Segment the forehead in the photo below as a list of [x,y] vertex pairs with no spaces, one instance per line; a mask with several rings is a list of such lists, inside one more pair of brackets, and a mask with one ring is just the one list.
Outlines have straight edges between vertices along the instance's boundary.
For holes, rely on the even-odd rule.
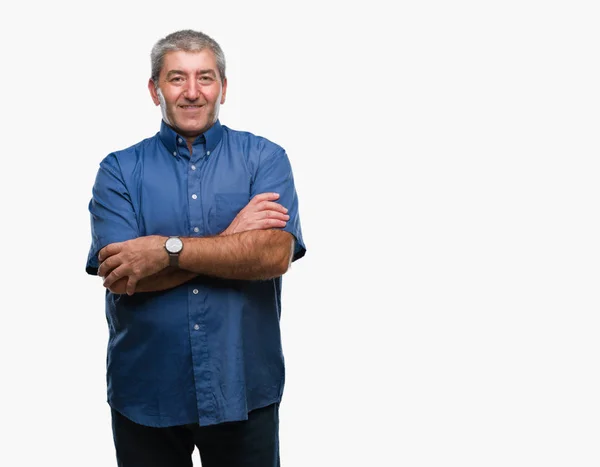
[[201,70],[205,70],[209,69],[214,71],[217,76],[219,75],[216,62],[216,58],[213,52],[209,49],[202,49],[204,50],[191,52],[183,51],[172,51],[165,54],[161,71],[161,75],[166,75],[169,71],[178,70],[187,73],[195,73]]

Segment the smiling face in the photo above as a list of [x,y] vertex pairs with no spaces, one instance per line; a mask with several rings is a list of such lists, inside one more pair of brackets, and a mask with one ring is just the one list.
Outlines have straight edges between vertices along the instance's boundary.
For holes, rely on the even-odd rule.
[[164,121],[191,143],[196,137],[210,128],[217,121],[220,105],[225,102],[227,81],[221,81],[214,54],[209,48],[197,52],[175,51],[169,52],[165,55],[162,68],[157,83],[149,79],[148,87],[155,105],[160,105]]

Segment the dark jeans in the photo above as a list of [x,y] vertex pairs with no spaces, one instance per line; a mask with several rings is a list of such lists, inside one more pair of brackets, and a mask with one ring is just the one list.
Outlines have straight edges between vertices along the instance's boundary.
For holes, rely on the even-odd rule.
[[113,435],[119,467],[193,467],[191,456],[195,446],[198,447],[203,467],[279,467],[279,420],[278,415],[279,403],[249,412],[247,421],[225,423],[204,427],[194,424],[163,428],[150,427],[136,424],[112,408],[112,417]]

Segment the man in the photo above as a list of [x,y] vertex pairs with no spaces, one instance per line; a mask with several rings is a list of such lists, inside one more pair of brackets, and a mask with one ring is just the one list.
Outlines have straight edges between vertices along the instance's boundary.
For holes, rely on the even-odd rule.
[[281,147],[261,137],[227,128],[218,121],[219,106],[225,102],[227,83],[223,51],[215,41],[203,33],[187,30],[171,34],[157,42],[151,53],[152,73],[148,86],[152,98],[163,114],[159,133],[127,149],[110,154],[100,164],[90,204],[92,240],[86,271],[104,278],[109,339],[107,365],[108,394],[117,459],[120,466],[167,467],[192,466],[191,454],[197,445],[204,467],[249,466],[279,466],[278,411],[284,385],[284,365],[280,337],[281,278],[291,263],[305,254],[292,171],[287,155]]

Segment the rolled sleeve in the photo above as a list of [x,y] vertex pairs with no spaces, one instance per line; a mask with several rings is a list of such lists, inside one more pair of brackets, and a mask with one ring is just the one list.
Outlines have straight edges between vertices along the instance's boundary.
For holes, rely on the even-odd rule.
[[258,194],[268,192],[274,192],[280,195],[279,199],[275,201],[287,208],[289,217],[286,226],[281,229],[290,233],[294,236],[295,240],[294,255],[292,261],[302,258],[306,254],[306,249],[302,235],[299,210],[298,198],[295,187],[291,164],[285,151],[281,149],[262,161],[259,167],[254,181],[252,187],[252,197]]
[[94,183],[92,199],[89,204],[92,240],[86,264],[86,273],[96,276],[99,265],[97,256],[99,251],[109,244],[128,240],[139,237],[138,222],[130,195],[122,176],[118,162],[115,155],[111,154],[102,161]]

